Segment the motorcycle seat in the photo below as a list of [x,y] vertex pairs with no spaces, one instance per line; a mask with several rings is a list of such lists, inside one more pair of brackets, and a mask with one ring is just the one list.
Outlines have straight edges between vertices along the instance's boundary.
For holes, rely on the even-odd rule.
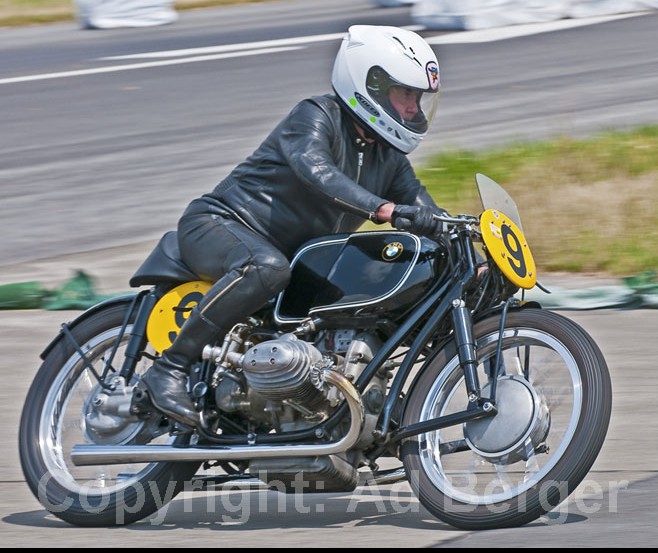
[[182,260],[180,253],[176,231],[168,231],[161,238],[158,243],[146,259],[129,280],[130,287],[136,287],[166,283],[183,283],[202,279],[191,270]]

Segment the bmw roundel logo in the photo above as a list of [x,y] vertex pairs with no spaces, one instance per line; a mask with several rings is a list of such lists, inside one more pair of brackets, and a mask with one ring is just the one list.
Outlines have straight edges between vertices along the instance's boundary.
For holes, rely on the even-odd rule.
[[403,252],[404,248],[401,242],[391,242],[385,246],[385,247],[382,251],[382,259],[385,261],[392,261],[398,258]]

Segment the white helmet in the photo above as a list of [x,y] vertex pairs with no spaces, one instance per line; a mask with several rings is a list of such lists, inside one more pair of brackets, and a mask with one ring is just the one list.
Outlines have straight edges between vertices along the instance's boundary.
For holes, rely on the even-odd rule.
[[[439,95],[440,82],[438,61],[434,52],[424,39],[414,32],[391,26],[354,25],[350,27],[342,42],[333,67],[332,84],[334,91],[346,109],[353,114],[366,129],[370,129],[390,145],[406,154],[414,150],[427,133],[434,115]],[[414,99],[412,111],[403,116],[393,106],[389,97],[390,88],[394,86],[407,88],[407,94],[413,94]]]

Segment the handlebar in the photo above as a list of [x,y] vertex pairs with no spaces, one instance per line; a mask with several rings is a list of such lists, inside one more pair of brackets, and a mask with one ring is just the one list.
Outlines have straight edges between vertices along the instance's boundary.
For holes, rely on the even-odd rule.
[[445,215],[440,215],[434,214],[435,219],[445,223],[457,225],[466,225],[479,224],[479,218],[471,215],[459,215],[455,216]]

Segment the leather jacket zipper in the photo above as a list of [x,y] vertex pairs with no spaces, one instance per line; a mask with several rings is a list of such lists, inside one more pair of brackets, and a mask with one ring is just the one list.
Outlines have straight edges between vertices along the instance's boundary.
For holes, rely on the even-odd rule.
[[355,181],[358,185],[360,179],[361,169],[363,165],[364,153],[362,152],[358,152],[358,160],[357,175]]
[[[364,154],[361,150],[358,154],[357,174],[355,180],[356,184],[359,184],[359,181],[364,158]],[[334,227],[334,232],[338,232],[341,223],[344,218],[344,214],[341,214],[338,218]],[[336,203],[347,205],[353,208],[356,207],[336,198],[335,199]],[[372,220],[372,214],[366,211],[366,215],[368,219]]]

